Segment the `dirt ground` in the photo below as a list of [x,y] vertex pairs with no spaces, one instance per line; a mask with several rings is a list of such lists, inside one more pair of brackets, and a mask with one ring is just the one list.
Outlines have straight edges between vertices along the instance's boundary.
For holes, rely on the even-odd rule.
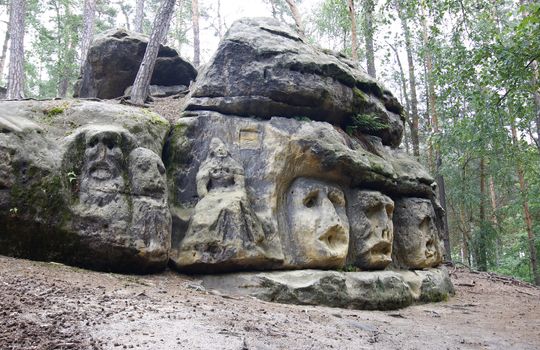
[[540,349],[540,289],[523,283],[485,273],[472,273],[465,269],[450,270],[457,294],[446,302],[413,306],[397,311],[363,311],[307,306],[285,305],[263,302],[249,297],[239,298],[204,290],[195,279],[172,272],[149,276],[135,276],[93,272],[57,264],[14,259],[0,256],[0,349],[271,349]]

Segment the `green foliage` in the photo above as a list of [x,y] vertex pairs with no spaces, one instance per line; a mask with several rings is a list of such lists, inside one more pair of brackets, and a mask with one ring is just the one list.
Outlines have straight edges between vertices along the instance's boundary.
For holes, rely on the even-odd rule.
[[346,130],[349,135],[353,134],[355,131],[376,132],[388,128],[388,125],[380,121],[375,114],[358,114],[352,118],[352,125],[347,126]]
[[293,119],[294,119],[301,122],[308,122],[312,120],[309,117],[305,116],[294,116]]
[[58,105],[48,110],[45,110],[44,113],[48,119],[53,118],[58,115],[63,113],[66,107],[67,106],[62,105]]
[[351,24],[347,6],[347,1],[337,0],[324,0],[313,15],[313,19],[311,21],[314,27],[314,31],[317,41],[325,41],[331,38],[332,50],[346,53],[350,53],[350,30]]

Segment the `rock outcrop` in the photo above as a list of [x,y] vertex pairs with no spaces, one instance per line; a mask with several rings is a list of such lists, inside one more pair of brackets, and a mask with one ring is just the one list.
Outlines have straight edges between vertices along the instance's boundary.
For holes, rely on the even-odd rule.
[[380,136],[384,144],[397,147],[401,141],[403,131],[402,108],[394,96],[353,62],[345,57],[310,46],[293,30],[275,20],[267,18],[241,19],[233,24],[218,47],[217,53],[200,73],[187,106],[187,110],[211,110],[226,114],[268,119],[273,116],[304,118],[328,122],[348,130]]
[[430,269],[416,272],[402,271],[349,272],[310,270],[280,272],[240,273],[221,275],[210,275],[198,276],[205,288],[241,296],[249,295],[263,300],[290,304],[311,305],[321,305],[351,309],[388,310],[406,307],[416,302],[437,301],[447,300],[455,291],[449,280],[448,273],[445,269]]
[[[88,98],[113,99],[124,95],[125,90],[133,84],[147,46],[148,38],[140,34],[121,29],[113,29],[97,35],[90,48],[84,65],[81,70],[81,76],[75,86],[75,97]],[[176,86],[172,91],[182,91],[196,78],[197,73],[194,67],[188,62],[182,59],[174,49],[161,45],[159,51],[151,81],[152,85],[169,87]],[[164,88],[154,88],[155,91],[162,90],[171,90]]]
[[[444,213],[437,201],[435,179],[417,162],[398,148],[403,130],[400,105],[391,94],[348,59],[308,45],[293,30],[271,19],[243,19],[233,24],[212,59],[203,70],[185,98],[185,108],[172,125],[152,111],[112,103],[84,101],[6,102],[0,106],[0,253],[36,259],[55,260],[96,269],[142,273],[163,270],[167,264],[183,273],[202,273],[207,287],[279,302],[371,309],[391,309],[420,302],[445,300],[453,291],[447,272],[439,267],[442,261],[440,238]],[[91,67],[105,67],[106,54],[135,56],[145,44],[119,32],[97,42],[94,48],[109,48],[88,61],[87,72],[105,74],[82,83],[95,93],[124,73],[113,73]]]
[[96,269],[129,272],[150,272],[162,269],[167,265],[170,245],[171,218],[169,213],[164,166],[159,156],[170,124],[158,115],[140,109],[104,103],[71,101],[52,101],[48,102],[6,102],[1,105],[0,121],[0,253],[42,260],[54,260]]

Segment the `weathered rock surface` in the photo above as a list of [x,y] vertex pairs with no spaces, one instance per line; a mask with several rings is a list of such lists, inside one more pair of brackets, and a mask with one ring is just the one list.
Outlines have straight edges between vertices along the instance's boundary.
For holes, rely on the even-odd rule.
[[139,272],[156,271],[167,265],[171,225],[166,188],[165,169],[159,156],[170,124],[158,115],[141,109],[96,102],[66,101],[30,102],[4,102],[0,106],[0,253],[41,260],[52,260],[104,270]]
[[[123,96],[125,90],[133,84],[147,46],[148,38],[140,34],[131,32],[124,29],[112,29],[96,36],[89,50],[86,62],[82,68],[81,77],[75,87],[75,97],[90,98],[111,99]],[[197,73],[194,67],[188,62],[182,59],[174,49],[161,45],[151,80],[151,85],[166,86],[173,86],[178,85],[189,86],[191,81],[195,80]]]
[[340,55],[334,54],[308,44],[294,31],[285,24],[271,18],[246,18],[233,23],[219,46],[216,54],[201,72],[192,90],[191,98],[187,106],[187,110],[209,110],[246,117],[267,118],[274,116],[304,118],[323,121],[359,132],[380,136],[384,144],[396,147],[400,144],[403,131],[402,108],[395,97],[353,62]]
[[[184,85],[160,86],[162,85],[149,85],[149,95],[152,97],[166,97],[183,93],[184,96],[188,91],[188,87]],[[125,89],[124,95],[130,95],[131,93],[132,85]]]
[[417,198],[401,198],[396,200],[395,204],[394,221],[395,233],[394,238],[393,261],[395,265],[401,268],[419,269],[433,267],[439,265],[442,261],[442,249],[440,237],[440,227],[438,227],[438,220],[431,201],[427,199]]
[[320,305],[356,309],[372,309],[387,310],[401,308],[416,303],[442,301],[455,293],[446,269],[442,268],[419,271],[391,271],[347,272],[312,270],[306,270],[279,272],[244,273],[198,276],[201,280],[204,287],[233,295],[249,295],[263,300],[284,303],[307,305]]
[[[168,263],[178,271],[190,273],[216,273],[261,270],[298,270],[285,272],[249,273],[204,277],[205,283],[272,301],[366,309],[392,309],[418,302],[444,300],[453,291],[445,270],[417,270],[439,266],[443,258],[439,238],[444,213],[437,201],[435,181],[420,164],[397,148],[402,132],[401,107],[390,93],[347,59],[312,47],[289,28],[271,19],[244,19],[233,24],[211,62],[206,66],[184,101],[187,109],[178,111],[179,118],[173,125],[149,110],[110,103],[85,101],[7,102],[0,104],[0,254],[46,260],[54,260],[96,269],[142,273],[163,270]],[[90,97],[120,96],[135,76],[146,42],[123,31],[114,31],[97,39],[84,69],[81,90]],[[160,60],[167,68],[155,72],[154,95],[165,96],[185,88],[196,75],[191,66],[178,63],[176,53],[163,46]],[[182,82],[167,80],[187,77]],[[349,273],[325,270],[359,271]]]
[[[201,195],[200,179],[206,172],[204,163],[212,152],[211,140],[216,139],[226,147],[227,158],[236,165],[221,165],[230,171],[236,168],[242,173],[245,194],[240,202],[251,208],[265,235],[241,235],[247,245],[257,250],[250,240],[258,236],[267,253],[266,258],[244,268],[338,268],[344,266],[348,250],[360,253],[363,245],[373,248],[374,255],[385,253],[382,262],[362,262],[358,256],[350,257],[350,262],[363,268],[380,269],[388,265],[391,252],[391,216],[393,203],[389,197],[415,196],[432,197],[434,180],[418,164],[404,156],[398,151],[382,145],[378,139],[366,137],[362,143],[326,122],[306,121],[275,117],[268,120],[259,120],[205,111],[189,112],[175,124],[164,151],[168,175],[173,221],[173,259],[180,268],[184,265],[175,252],[185,251],[186,233],[199,223],[197,217],[203,206],[209,207],[209,200]],[[200,231],[198,235],[212,237],[216,251],[226,250],[225,237],[230,230],[221,225],[222,233],[216,234],[214,228]],[[376,198],[358,206],[359,189],[368,188],[382,192]],[[194,248],[193,238],[189,238],[193,259],[205,261],[205,247]],[[241,211],[239,205],[233,217],[254,218],[249,210]],[[215,263],[225,265],[230,258],[222,255]],[[366,232],[369,218],[374,220],[372,233]],[[349,246],[349,226],[354,231],[354,239]],[[365,235],[373,236],[374,242],[363,242]],[[368,217],[362,218],[362,211],[367,211]],[[221,204],[215,203],[210,206],[217,209]],[[232,211],[235,205],[226,205]]]
[[383,269],[392,262],[393,224],[392,219],[394,207],[394,202],[388,197],[379,192],[375,191],[356,190],[351,192],[348,208],[348,214],[351,230],[351,242],[348,253],[348,263],[364,270],[374,270]]

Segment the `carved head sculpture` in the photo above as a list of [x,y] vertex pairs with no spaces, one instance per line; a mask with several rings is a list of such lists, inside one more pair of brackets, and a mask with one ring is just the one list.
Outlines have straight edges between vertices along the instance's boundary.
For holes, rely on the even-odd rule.
[[388,197],[379,192],[373,191],[354,191],[348,207],[348,211],[351,229],[351,249],[349,252],[349,261],[356,266],[366,270],[377,269],[384,269],[392,260],[393,226],[392,218],[394,209],[394,202]]
[[129,156],[129,177],[130,177],[132,193],[136,195],[157,198],[166,198],[166,191],[165,168],[163,163],[160,157],[149,149],[138,147],[131,152]]
[[291,253],[297,256],[288,259],[296,262],[294,267],[333,268],[340,267],[344,265],[348,249],[349,237],[349,225],[346,213],[344,193],[339,186],[314,179],[299,177],[291,184],[287,193],[286,208],[287,226],[295,251]]
[[132,138],[127,130],[113,126],[101,125],[95,125],[85,129],[84,134],[84,146],[85,148],[83,157],[81,191],[88,189],[98,189],[105,192],[109,191],[120,190],[124,183],[122,172],[127,171],[124,159],[125,155],[131,148]]
[[127,174],[127,165],[124,159],[134,147],[135,143],[133,137],[126,129],[112,125],[89,125],[76,131],[70,138],[67,144],[67,148],[63,162],[63,166],[66,172],[72,172],[76,173],[80,182],[80,198],[82,203],[104,205],[114,200],[114,195],[123,193],[126,185],[124,179]]
[[121,141],[121,134],[112,130],[91,130],[86,135],[86,149],[84,155],[84,163],[88,176],[94,180],[100,182],[114,179],[120,176],[122,165],[123,155],[120,147]]
[[427,199],[413,198],[404,198],[396,201],[394,220],[395,233],[394,242],[394,257],[396,261],[401,267],[412,268],[427,268],[436,266],[440,264],[442,260],[442,251],[439,238],[439,233],[436,224],[435,213],[431,201]]
[[218,138],[213,138],[210,143],[207,158],[202,162],[197,175],[197,190],[200,198],[204,197],[210,190],[218,188],[229,188],[244,187],[244,172],[242,167],[237,161],[232,158],[226,145]]

